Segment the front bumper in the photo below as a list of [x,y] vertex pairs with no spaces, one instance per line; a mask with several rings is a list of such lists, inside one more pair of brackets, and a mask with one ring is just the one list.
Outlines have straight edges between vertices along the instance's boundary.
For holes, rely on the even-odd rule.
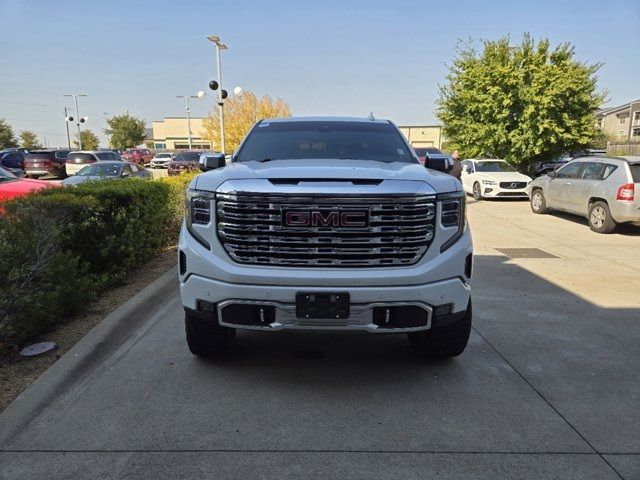
[[508,189],[502,188],[498,185],[486,185],[482,184],[482,195],[487,198],[528,198],[527,188],[517,189]]

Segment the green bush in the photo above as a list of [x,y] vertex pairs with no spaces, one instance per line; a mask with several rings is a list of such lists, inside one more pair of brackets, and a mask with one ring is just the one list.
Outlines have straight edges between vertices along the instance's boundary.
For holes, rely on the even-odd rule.
[[48,189],[4,203],[1,208],[0,231],[0,344],[17,344],[45,330],[54,324],[86,307],[94,297],[96,291],[120,281],[128,272],[147,261],[162,248],[176,243],[179,224],[183,214],[183,197],[188,179],[177,176],[178,180],[165,181],[119,180],[86,183],[77,187]]

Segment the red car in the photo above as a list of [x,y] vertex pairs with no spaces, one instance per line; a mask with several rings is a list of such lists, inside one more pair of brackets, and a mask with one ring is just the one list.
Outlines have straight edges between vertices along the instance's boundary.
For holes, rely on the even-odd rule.
[[38,180],[27,179],[19,178],[3,168],[0,168],[0,202],[46,188],[57,186],[57,183]]
[[120,155],[124,160],[142,165],[149,165],[153,156],[149,149],[129,149],[125,152]]

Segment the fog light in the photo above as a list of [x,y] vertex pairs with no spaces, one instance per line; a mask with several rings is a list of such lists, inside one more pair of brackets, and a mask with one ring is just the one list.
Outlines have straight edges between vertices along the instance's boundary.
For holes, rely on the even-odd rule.
[[444,316],[447,315],[451,314],[452,308],[452,304],[447,304],[436,307],[434,312],[436,317]]
[[494,190],[491,188],[487,188],[484,190],[485,194],[488,193],[492,192]]
[[198,299],[196,303],[197,307],[197,310],[200,311],[211,313],[216,311],[216,304],[208,301],[200,300]]

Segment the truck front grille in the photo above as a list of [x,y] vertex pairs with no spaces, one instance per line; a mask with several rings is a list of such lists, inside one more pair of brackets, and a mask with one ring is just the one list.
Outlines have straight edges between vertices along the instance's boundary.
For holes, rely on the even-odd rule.
[[[434,238],[436,205],[434,197],[420,196],[353,196],[331,197],[249,194],[216,194],[216,217],[218,237],[231,258],[238,263],[309,267],[351,267],[409,265],[415,264],[423,255]],[[362,213],[366,211],[367,221],[365,226],[350,226],[348,221],[325,227],[334,212],[347,213],[347,218],[361,220]],[[292,226],[283,220],[283,212],[294,212],[294,224],[301,218],[311,218],[315,212],[320,212],[321,220],[309,226]]]

